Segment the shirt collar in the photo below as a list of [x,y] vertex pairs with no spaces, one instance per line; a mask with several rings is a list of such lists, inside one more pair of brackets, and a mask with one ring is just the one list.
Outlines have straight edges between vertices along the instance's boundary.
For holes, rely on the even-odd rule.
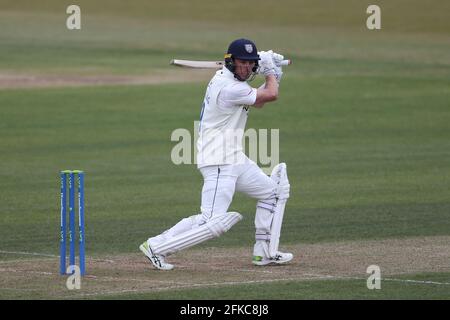
[[240,81],[238,80],[237,80],[232,72],[228,70],[224,65],[221,70],[219,70],[220,73],[221,71],[223,75],[228,78],[233,79],[237,81]]

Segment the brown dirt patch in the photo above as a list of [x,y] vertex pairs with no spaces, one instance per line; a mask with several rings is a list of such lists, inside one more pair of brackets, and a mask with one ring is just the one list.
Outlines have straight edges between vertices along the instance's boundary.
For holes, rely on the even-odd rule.
[[1,261],[0,266],[0,299],[42,299],[89,298],[126,293],[137,293],[190,288],[224,286],[282,281],[305,281],[315,279],[329,279],[350,278],[367,279],[366,268],[373,263],[381,268],[382,277],[393,275],[429,272],[450,272],[450,236],[439,236],[371,241],[348,242],[283,246],[283,249],[293,252],[295,257],[291,263],[283,266],[255,267],[251,263],[251,248],[242,249],[218,248],[194,249],[183,251],[167,259],[176,265],[176,269],[167,272],[155,270],[140,253],[92,258],[87,258],[88,275],[83,278],[81,290],[67,290],[65,283],[67,277],[63,277],[58,274],[58,258],[29,259],[10,261]]
[[213,70],[197,70],[176,68],[175,70],[159,71],[152,74],[144,75],[56,75],[34,74],[22,74],[0,72],[0,89],[29,88],[68,87],[91,86],[118,85],[149,85],[175,83],[198,82],[204,82],[210,79],[214,72]]

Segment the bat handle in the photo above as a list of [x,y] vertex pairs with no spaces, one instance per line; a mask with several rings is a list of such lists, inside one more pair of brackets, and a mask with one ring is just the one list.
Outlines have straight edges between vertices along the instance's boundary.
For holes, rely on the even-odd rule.
[[291,60],[283,60],[280,62],[280,66],[286,66],[291,64]]

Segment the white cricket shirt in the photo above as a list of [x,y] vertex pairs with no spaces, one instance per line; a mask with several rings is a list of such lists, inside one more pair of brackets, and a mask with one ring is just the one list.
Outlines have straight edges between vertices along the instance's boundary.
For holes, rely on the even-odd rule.
[[197,165],[199,168],[210,165],[231,164],[243,163],[246,159],[242,149],[242,140],[250,106],[256,102],[257,89],[251,87],[247,82],[237,80],[231,72],[225,66],[221,70],[217,71],[215,75],[209,83],[206,91],[200,116],[199,135],[197,142]]

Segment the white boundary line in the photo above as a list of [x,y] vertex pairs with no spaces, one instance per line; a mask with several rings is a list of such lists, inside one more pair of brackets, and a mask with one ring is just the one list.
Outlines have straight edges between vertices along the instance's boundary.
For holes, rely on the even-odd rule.
[[[450,283],[448,282],[441,282],[425,280],[413,280],[409,279],[387,278],[381,278],[381,282],[385,281],[398,282],[411,283],[418,284],[422,284],[443,285],[450,285]],[[333,280],[337,279],[362,280],[367,280],[367,278],[361,277],[344,276],[340,277],[336,277],[331,275],[326,275],[312,274],[306,273],[308,274],[303,274],[305,275],[314,276],[323,278],[327,278]]]
[[[82,297],[108,295],[132,293],[144,293],[160,291],[201,288],[212,287],[229,286],[245,284],[256,284],[269,283],[283,281],[296,281],[331,280],[357,280],[366,281],[367,279],[362,277],[340,276],[313,274],[303,274],[310,277],[303,278],[290,278],[270,279],[260,280],[240,281],[205,283],[198,283],[179,285],[147,289],[129,289],[114,291],[110,291],[91,293],[76,295],[67,298]],[[450,283],[442,282],[425,281],[401,279],[385,278],[380,281],[386,281],[407,282],[419,284],[427,284],[450,285]]]
[[399,282],[412,283],[419,284],[423,284],[442,285],[450,285],[450,283],[448,282],[438,282],[434,281],[418,280],[401,279],[389,278],[381,278],[381,281],[386,281]]
[[0,265],[10,264],[25,263],[33,262],[52,261],[56,261],[54,260],[56,259],[48,257],[50,258],[38,258],[26,259],[22,259],[4,260],[0,261]]
[[[173,285],[165,287],[159,287],[148,289],[129,289],[113,291],[109,291],[81,294],[67,297],[69,298],[119,294],[132,293],[143,293],[159,291],[199,288],[237,285],[244,284],[258,284],[282,281],[298,281],[321,280],[343,280],[347,279],[360,280],[367,280],[363,277],[339,276],[316,274],[305,273],[306,278],[286,278],[244,281],[215,282],[211,283],[197,283],[177,285]],[[173,281],[163,281],[139,279],[93,276],[95,275],[89,275],[85,277],[92,280],[109,281],[128,281],[149,282],[153,283],[157,282],[162,283],[173,283]],[[422,280],[401,279],[391,278],[382,278],[381,281],[386,281],[408,283],[431,285],[450,285],[450,282],[442,282]],[[0,250],[0,254],[5,254],[28,255],[56,258],[60,257],[57,255],[40,253],[34,252],[10,251]],[[249,272],[253,272],[258,271],[264,273],[271,273],[273,271],[241,269],[234,271]],[[50,272],[26,271],[29,273],[45,275],[56,275],[56,273]],[[23,272],[18,270],[0,268],[0,272]],[[113,263],[115,262],[112,260],[91,258],[91,260]],[[7,261],[0,261],[0,263],[9,263],[18,262],[24,260],[11,260]],[[1,289],[11,290],[14,288],[0,288]]]
[[30,252],[14,251],[8,251],[0,250],[0,254],[8,254],[25,255],[41,256],[48,257],[59,257],[58,255],[48,254],[38,253],[34,252]]
[[4,287],[0,287],[0,290],[4,290],[17,291],[39,291],[42,289],[36,289],[20,288],[14,288]]
[[[155,280],[144,279],[124,278],[116,277],[100,276],[90,275],[86,275],[82,278],[86,279],[102,281],[127,281],[144,282],[148,282],[153,284],[157,283],[168,284],[172,284],[177,282],[173,281]],[[33,274],[53,276],[61,276],[61,278],[69,275],[60,275],[59,273],[51,272],[27,270],[21,270],[10,268],[4,268],[0,267],[0,272],[22,273],[26,272],[28,274]],[[4,289],[1,286],[0,289]]]
[[201,288],[211,287],[226,286],[240,285],[245,284],[255,284],[276,282],[283,281],[315,280],[319,278],[313,277],[311,278],[291,278],[271,279],[261,280],[239,281],[222,282],[206,283],[196,283],[181,285],[177,285],[164,287],[160,287],[145,289],[129,289],[113,291],[109,291],[90,293],[76,295],[67,297],[69,298],[82,297],[105,295],[123,294],[130,293],[143,293],[159,291],[176,290],[182,289]]
[[[33,252],[14,251],[10,251],[0,250],[0,254],[6,254],[25,255],[39,256],[46,257],[59,258],[59,255],[48,254]],[[93,258],[89,257],[89,260],[96,261],[106,262],[110,263],[114,263],[115,261],[107,259],[101,259]],[[15,260],[6,260],[4,261],[0,261],[0,263],[7,263]],[[25,260],[21,260],[19,261],[23,261]]]
[[0,268],[0,272],[4,272],[21,273],[33,274],[48,275],[54,275],[57,273],[49,272],[39,271],[21,270],[6,268]]
[[[246,284],[259,284],[286,281],[296,281],[294,282],[321,280],[355,280],[366,281],[366,278],[362,277],[342,276],[338,276],[306,273],[303,275],[308,277],[281,278],[275,279],[251,280],[247,281],[231,281],[207,283],[194,283],[170,285],[162,287],[154,287],[146,289],[130,289],[96,292],[67,296],[68,299],[80,297],[88,297],[131,293],[142,294],[152,292],[157,292],[175,290],[227,286],[230,286]],[[175,281],[161,281],[155,280],[137,279],[110,277],[105,277],[90,275],[86,276],[86,278],[94,280],[107,281],[133,281],[166,284],[171,284]],[[432,281],[389,278],[382,278],[381,281],[388,281],[419,284],[432,285],[450,285],[448,282],[440,282]],[[29,273],[45,275],[56,275],[56,273],[49,272],[27,271]],[[0,268],[0,272],[23,272],[18,270]],[[0,288],[0,290],[13,290],[13,288]],[[33,291],[38,290],[40,289],[33,289]]]
[[[241,284],[254,284],[281,281],[325,280],[327,279],[332,280],[365,280],[367,279],[362,277],[342,276],[338,276],[317,274],[305,273],[306,278],[289,278],[273,279],[255,280],[236,282],[220,282],[210,283],[178,285],[161,288],[155,288],[152,290],[164,290],[195,287],[223,286]],[[162,283],[174,283],[174,280],[170,281],[154,280],[127,278],[87,275],[84,278],[89,279],[103,281],[125,281],[148,282],[153,283],[157,282]],[[381,278],[381,281],[385,281],[409,283],[420,284],[443,285],[450,285],[450,282],[441,282],[425,280],[398,279],[394,278]],[[28,273],[47,275],[59,275],[59,273],[39,271],[25,271]],[[24,271],[7,268],[0,268],[0,272],[11,272],[18,273]],[[125,292],[129,291],[133,292],[135,291],[139,292],[139,290],[122,290]],[[252,271],[244,269],[236,271]]]

